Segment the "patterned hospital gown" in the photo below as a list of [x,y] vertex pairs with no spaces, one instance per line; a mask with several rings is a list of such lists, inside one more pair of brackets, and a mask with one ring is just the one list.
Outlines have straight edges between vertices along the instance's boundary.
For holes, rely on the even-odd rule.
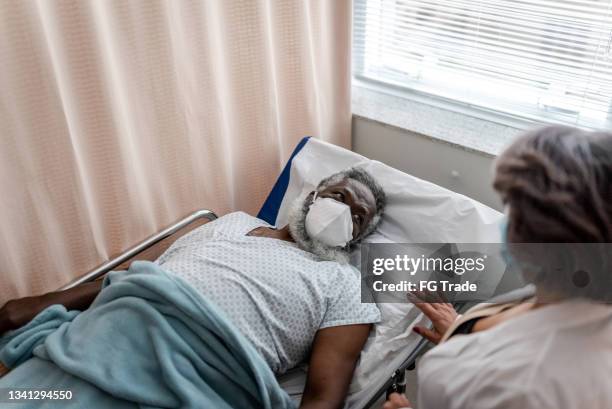
[[360,279],[358,271],[351,266],[322,260],[311,253],[302,250],[292,243],[272,238],[249,236],[245,234],[258,227],[270,225],[241,211],[226,215],[195,230],[176,241],[157,261],[164,269],[181,277],[201,293],[217,304],[260,353],[275,373],[280,374],[304,361],[308,354],[317,329],[350,324],[372,323],[380,321],[380,313],[374,304],[361,303]]

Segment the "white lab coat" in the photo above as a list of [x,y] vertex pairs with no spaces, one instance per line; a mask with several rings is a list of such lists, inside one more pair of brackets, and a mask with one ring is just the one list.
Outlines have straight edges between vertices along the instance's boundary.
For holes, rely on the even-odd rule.
[[558,304],[547,305],[501,323],[485,331],[467,335],[456,335],[427,353],[421,360],[419,366],[419,395],[417,401],[420,409],[612,409],[612,306],[581,301],[569,301]]

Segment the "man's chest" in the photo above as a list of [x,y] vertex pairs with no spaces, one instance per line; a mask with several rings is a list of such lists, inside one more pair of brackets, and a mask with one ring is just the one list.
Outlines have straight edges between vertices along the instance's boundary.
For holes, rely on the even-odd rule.
[[165,263],[165,267],[181,276],[206,282],[216,286],[221,285],[241,288],[268,298],[279,294],[285,299],[298,297],[308,302],[324,303],[329,287],[334,279],[335,271],[323,263],[318,263],[311,258],[303,256],[302,251],[269,238],[246,237],[244,238],[227,238],[212,240],[183,248]]

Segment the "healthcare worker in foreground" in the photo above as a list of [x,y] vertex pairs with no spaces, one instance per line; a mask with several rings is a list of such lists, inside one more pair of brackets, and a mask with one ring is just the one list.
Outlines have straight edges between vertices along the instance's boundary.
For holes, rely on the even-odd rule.
[[[432,320],[433,328],[416,327],[414,331],[438,345],[423,356],[418,365],[418,398],[392,394],[383,409],[412,407],[410,400],[416,398],[415,409],[571,409],[612,409],[612,307],[610,294],[612,290],[612,172],[612,132],[584,132],[571,127],[551,126],[524,134],[500,155],[496,162],[494,186],[506,206],[506,218],[503,228],[508,254],[520,268],[521,273],[533,290],[516,293],[502,302],[480,304],[459,316],[449,303],[427,303],[422,296],[416,305]],[[571,268],[576,262],[584,267]]]

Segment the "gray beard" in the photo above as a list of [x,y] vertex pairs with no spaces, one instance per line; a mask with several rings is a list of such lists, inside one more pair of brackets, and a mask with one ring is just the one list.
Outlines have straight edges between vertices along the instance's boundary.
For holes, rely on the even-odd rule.
[[296,198],[289,209],[288,218],[288,223],[290,234],[300,248],[314,254],[323,260],[334,261],[344,264],[348,263],[349,255],[347,251],[343,248],[329,246],[309,237],[305,227],[305,221],[310,205],[309,192],[305,192]]

